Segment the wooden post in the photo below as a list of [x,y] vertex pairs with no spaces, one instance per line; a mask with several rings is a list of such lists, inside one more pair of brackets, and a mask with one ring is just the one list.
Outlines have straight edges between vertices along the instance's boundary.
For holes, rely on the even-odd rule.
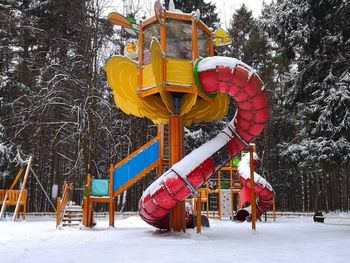
[[113,193],[114,177],[114,167],[112,163],[110,166],[109,172],[110,176],[109,185],[109,226],[110,226],[114,227],[114,223],[115,207],[115,202]]
[[90,198],[91,190],[91,176],[92,175],[88,174],[87,181],[87,197],[86,197],[87,219],[86,226],[89,227],[91,227],[93,223],[93,211],[90,210],[94,210],[93,209]]
[[[184,141],[183,132],[183,121],[181,116],[177,115],[170,115],[170,134],[171,156],[171,165],[173,165],[179,161],[180,161],[183,156],[183,139]],[[183,202],[178,203],[173,209],[171,213],[170,220],[171,220],[170,224],[173,231],[181,231],[186,232],[185,215],[185,203]]]
[[198,197],[195,197],[196,202],[196,206],[197,222],[197,234],[201,234],[201,214],[202,206],[201,197],[201,193],[199,192],[197,196]]
[[249,147],[250,157],[250,172],[251,190],[251,209],[252,221],[251,219],[252,226],[252,230],[256,230],[256,203],[254,187],[255,186],[254,177],[254,157],[253,159],[254,150],[253,146],[251,146]]
[[273,221],[276,222],[276,209],[275,200],[275,196],[273,199],[273,205],[272,203],[273,207]]
[[88,225],[88,209],[87,200],[84,196],[83,205],[83,224],[86,228]]
[[219,220],[223,219],[222,218],[221,201],[222,203],[221,196],[221,172],[219,171],[217,175],[218,175],[217,180],[218,178],[217,182],[218,198],[217,197],[218,203],[217,202],[218,207],[218,212]]
[[27,166],[23,181],[23,183],[20,191],[19,194],[17,202],[14,213],[12,220],[15,221],[20,208],[20,201],[24,190],[26,186],[26,184],[28,177],[30,169],[32,162],[32,156],[30,156]]
[[194,17],[192,17],[192,47],[193,61],[194,61],[198,58],[199,54],[198,55],[197,34],[197,24],[194,20]]
[[20,169],[11,185],[8,191],[6,191],[4,198],[2,201],[2,208],[0,212],[0,220],[4,217],[7,206],[8,192],[9,191],[13,189],[17,183],[24,170],[25,166],[26,165],[22,164]]
[[59,197],[57,197],[56,206],[56,229],[59,226],[60,222],[61,208],[60,206],[61,202],[61,198]]
[[23,207],[23,213],[22,217],[24,221],[26,218],[26,214],[27,208],[26,203],[27,205],[27,201],[28,195],[26,191]]

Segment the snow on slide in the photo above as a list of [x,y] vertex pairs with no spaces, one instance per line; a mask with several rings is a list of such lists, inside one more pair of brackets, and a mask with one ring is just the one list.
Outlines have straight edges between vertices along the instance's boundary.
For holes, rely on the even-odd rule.
[[[257,196],[256,204],[257,210],[257,218],[261,216],[263,213],[269,209],[272,203],[275,194],[273,190],[271,185],[260,175],[254,172],[254,190]],[[240,197],[240,205],[241,205],[247,202],[251,202],[250,193],[251,186],[250,173],[250,154],[248,153],[243,156],[243,157],[238,165],[238,174],[239,178],[243,185],[243,188]],[[245,208],[238,211],[237,216],[237,221],[245,221],[249,215],[251,211],[251,206]],[[253,155],[253,160],[258,160],[258,156],[255,152]]]
[[[260,78],[251,67],[236,59],[217,56],[202,59],[197,61],[195,68],[195,74],[198,74],[198,80],[197,84],[205,93],[210,94],[221,92],[234,98],[237,104],[238,108],[235,118],[231,121],[225,129],[214,138],[184,157],[181,161],[175,164],[166,172],[148,187],[141,198],[139,205],[140,216],[148,223],[158,228],[165,229],[169,228],[169,214],[173,207],[179,202],[183,201],[197,189],[218,170],[230,160],[238,154],[245,148],[247,144],[257,137],[262,131],[268,118],[269,111],[267,93]],[[262,209],[266,211],[269,207],[263,205]]]

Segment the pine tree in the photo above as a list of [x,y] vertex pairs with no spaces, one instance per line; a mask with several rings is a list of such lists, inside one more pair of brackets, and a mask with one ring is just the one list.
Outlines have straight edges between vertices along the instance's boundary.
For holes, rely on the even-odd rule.
[[285,104],[296,110],[297,116],[301,129],[302,140],[300,144],[292,146],[294,150],[288,154],[296,153],[299,157],[300,165],[306,166],[327,167],[334,169],[344,165],[349,165],[348,161],[342,162],[343,157],[348,160],[348,156],[343,156],[338,147],[339,142],[344,147],[350,147],[349,116],[349,96],[350,88],[347,82],[349,71],[349,22],[345,17],[350,13],[350,4],[342,1],[325,1],[318,3],[302,3],[298,1],[291,1],[279,5],[276,14],[276,19],[283,19],[274,24],[276,32],[276,40],[284,44],[285,53],[294,61],[294,69],[285,80]]
[[[218,14],[217,13],[215,4],[211,3],[212,2],[207,3],[206,4],[204,0],[191,0],[187,1],[179,0],[174,0],[175,8],[181,10],[182,12],[189,13],[198,9],[200,10],[201,15],[200,19],[209,27],[215,22],[219,22]],[[169,0],[165,0],[165,1],[164,5],[167,10],[169,5]]]
[[[313,204],[315,208],[324,206],[328,209],[342,209],[345,201],[342,192],[349,187],[342,184],[349,175],[349,151],[350,147],[349,116],[350,95],[349,76],[349,48],[350,24],[347,18],[350,13],[350,4],[345,1],[313,1],[309,2],[294,0],[271,5],[269,14],[265,18],[265,26],[270,35],[279,46],[278,52],[283,55],[283,60],[288,62],[284,68],[286,72],[282,82],[284,95],[282,99],[286,109],[290,110],[296,130],[295,140],[281,144],[280,154],[286,165],[293,168],[299,173],[301,185],[306,186],[298,190],[300,196],[304,196],[303,207],[308,207],[309,202],[308,198],[313,198]],[[314,178],[314,184],[312,188],[308,187],[305,179]],[[339,202],[334,202],[334,198],[338,198]]]

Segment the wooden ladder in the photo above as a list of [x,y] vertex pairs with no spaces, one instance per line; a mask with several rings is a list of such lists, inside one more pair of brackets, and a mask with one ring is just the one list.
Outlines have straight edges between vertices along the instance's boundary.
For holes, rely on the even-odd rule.
[[73,202],[71,202],[66,206],[61,223],[59,227],[79,227],[83,219],[83,210],[81,206],[77,205]]
[[162,174],[164,170],[168,170],[168,169],[170,166],[170,145],[169,130],[169,126],[167,125],[161,125],[159,126],[160,138],[162,147],[161,160],[161,170],[159,173],[160,176]]

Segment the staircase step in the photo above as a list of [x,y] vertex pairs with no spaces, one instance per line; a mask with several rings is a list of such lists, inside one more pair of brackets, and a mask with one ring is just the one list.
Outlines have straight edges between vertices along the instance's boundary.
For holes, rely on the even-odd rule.
[[64,211],[72,213],[75,212],[81,212],[84,210],[81,208],[78,209],[77,207],[76,209],[66,208],[66,210]]
[[61,226],[80,226],[80,223],[62,223]]
[[80,218],[73,218],[75,219],[71,218],[64,218],[63,217],[62,222],[80,222],[84,219],[82,217]]
[[71,206],[67,206],[67,208],[75,209],[79,209],[80,208],[81,210],[82,207],[78,205],[73,205]]
[[65,213],[64,218],[71,218],[82,217],[83,213],[78,213],[80,214],[66,214]]

